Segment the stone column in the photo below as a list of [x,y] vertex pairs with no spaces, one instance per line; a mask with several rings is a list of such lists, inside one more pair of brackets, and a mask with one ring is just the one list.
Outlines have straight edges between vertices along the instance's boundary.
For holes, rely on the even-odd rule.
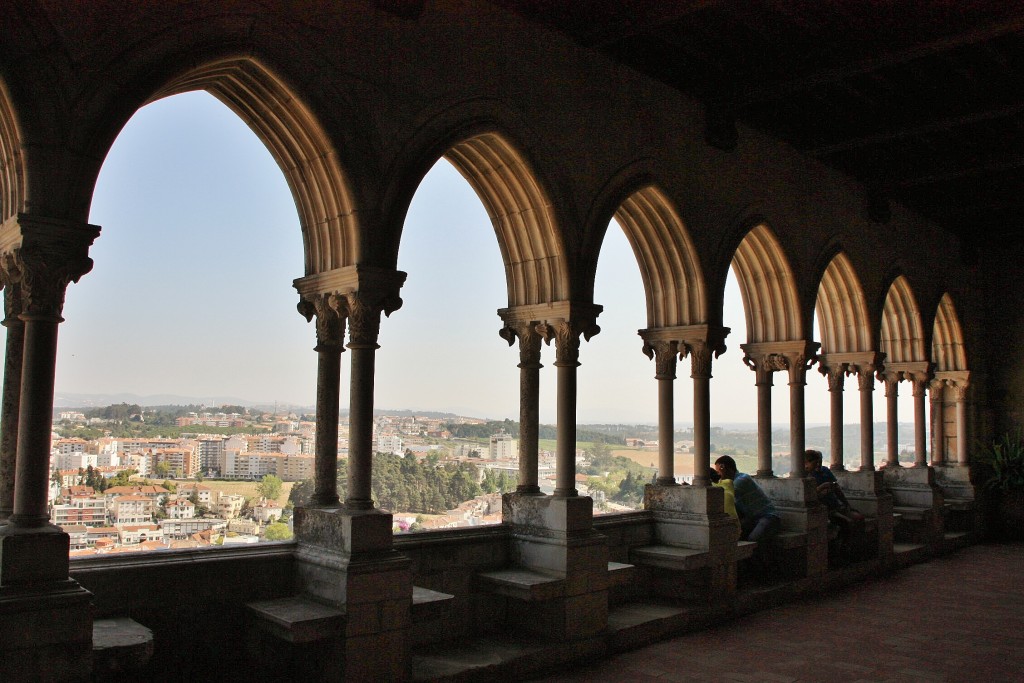
[[575,485],[575,473],[577,374],[580,340],[581,335],[588,340],[600,331],[594,317],[583,316],[566,319],[557,319],[541,323],[537,327],[537,331],[547,343],[555,338],[557,375],[556,476],[556,488],[553,494],[557,497],[574,497],[578,495]]
[[674,384],[679,346],[676,341],[652,340],[644,342],[643,353],[656,362],[656,373],[655,378],[658,382],[659,454],[659,470],[656,482],[659,485],[675,485],[674,470]]
[[844,363],[826,366],[820,366],[819,371],[827,377],[830,400],[830,439],[831,443],[830,458],[830,468],[834,471],[845,471],[843,438],[844,434],[844,399],[843,395],[845,379],[849,367]]
[[527,495],[536,495],[540,493],[538,472],[539,464],[538,450],[539,398],[539,372],[542,367],[541,360],[541,337],[536,330],[536,322],[509,323],[499,331],[499,335],[511,345],[518,338],[520,357],[520,419],[519,442],[519,480],[516,492]]
[[927,441],[925,399],[926,387],[929,381],[927,376],[916,374],[911,377],[914,402],[915,426],[915,467],[927,467]]
[[790,477],[804,478],[805,425],[805,396],[806,372],[810,365],[814,363],[816,359],[814,355],[818,344],[808,344],[807,348],[795,353],[788,354],[786,358],[789,374],[790,400]]
[[311,507],[338,507],[340,502],[337,490],[338,422],[340,402],[340,358],[344,348],[345,325],[347,314],[347,303],[345,298],[335,293],[319,293],[302,296],[298,308],[300,313],[309,321],[315,316],[316,324],[318,363],[315,443],[316,447],[314,492],[310,500]]
[[757,450],[758,462],[757,476],[769,477],[773,476],[771,438],[772,427],[771,416],[771,391],[773,384],[773,373],[778,370],[786,369],[786,357],[775,354],[767,354],[755,357],[748,354],[744,358],[744,362],[755,372],[757,391],[758,425]]
[[873,432],[873,406],[872,393],[874,389],[874,365],[862,365],[857,368],[860,403],[860,438],[861,463],[859,471],[871,471],[875,469],[874,463]]
[[23,304],[21,293],[21,276],[16,259],[8,254],[0,268],[0,280],[4,288],[5,318],[2,323],[7,329],[7,334],[2,401],[0,412],[0,525],[5,524],[13,510],[17,444],[18,423],[24,343],[24,323],[19,317]]
[[685,348],[691,359],[691,376],[693,380],[694,398],[694,452],[693,465],[694,475],[693,484],[697,486],[710,486],[710,383],[713,354],[720,354],[724,349],[724,343],[719,342],[714,349],[709,343],[691,342],[686,344]]
[[957,380],[953,386],[954,390],[957,437],[957,465],[965,467],[969,465],[969,445],[967,431],[967,396],[968,384],[966,380]]
[[882,376],[885,388],[885,394],[887,401],[887,454],[886,467],[899,467],[898,456],[898,386],[900,379],[898,374],[886,372]]
[[945,461],[945,434],[943,410],[944,404],[945,380],[935,379],[929,384],[931,402],[932,438],[932,465],[943,465]]
[[348,491],[344,506],[350,510],[369,510],[374,508],[371,491],[375,354],[379,332],[381,313],[389,314],[400,307],[402,302],[395,292],[388,290],[378,291],[371,289],[345,293],[349,315],[350,341],[347,347],[352,351],[350,387],[350,425],[348,471]]

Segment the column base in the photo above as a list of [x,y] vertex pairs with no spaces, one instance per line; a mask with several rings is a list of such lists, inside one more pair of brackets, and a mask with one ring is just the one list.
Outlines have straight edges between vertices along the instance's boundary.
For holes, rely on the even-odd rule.
[[93,620],[92,595],[74,581],[65,577],[64,581],[40,587],[0,587],[0,620],[4,635],[0,640],[0,680],[11,683],[34,681],[85,681],[90,679],[92,667],[92,636]]
[[[316,600],[345,610],[345,629],[340,647],[344,654],[344,679],[349,680],[403,680],[407,677],[412,581],[411,560],[393,549],[392,514],[378,510],[354,511],[343,509],[300,509],[296,509],[297,569],[302,591]],[[388,657],[380,657],[380,652],[388,652]]]
[[512,493],[503,496],[503,520],[511,529],[511,557],[516,567],[560,579],[564,582],[554,598],[533,602],[525,602],[514,599],[508,599],[509,624],[514,630],[560,640],[574,640],[593,636],[606,630],[608,611],[608,549],[605,537],[593,530],[593,500],[588,497],[529,496]]
[[59,583],[69,580],[69,553],[70,545],[69,536],[57,527],[51,525],[35,528],[26,528],[9,523],[0,527],[0,589],[12,587],[41,586],[50,583]]
[[790,578],[803,578],[824,574],[828,568],[828,526],[826,509],[818,503],[814,479],[790,476],[785,478],[757,478],[757,482],[771,499],[782,521],[781,531],[771,548],[773,559],[781,574]]

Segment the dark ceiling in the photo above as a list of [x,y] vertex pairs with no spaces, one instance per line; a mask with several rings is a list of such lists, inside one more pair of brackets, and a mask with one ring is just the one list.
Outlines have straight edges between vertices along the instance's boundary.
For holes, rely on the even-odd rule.
[[704,102],[708,113],[707,140],[725,150],[735,145],[736,120],[785,140],[804,153],[862,180],[870,190],[870,214],[877,221],[887,221],[888,201],[903,202],[961,237],[969,249],[991,239],[1020,241],[1019,221],[1024,214],[1024,2],[1019,0],[493,0],[532,21],[539,22]]

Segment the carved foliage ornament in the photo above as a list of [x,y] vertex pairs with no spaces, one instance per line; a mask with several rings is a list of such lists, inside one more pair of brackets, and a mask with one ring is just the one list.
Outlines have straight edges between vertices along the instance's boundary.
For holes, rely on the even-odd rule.
[[712,376],[712,357],[718,357],[724,350],[724,343],[719,347],[714,348],[710,345],[700,341],[687,343],[683,350],[684,354],[689,355],[691,362],[691,378],[696,379],[710,379]]
[[581,334],[587,341],[600,332],[600,328],[593,319],[583,320],[569,320],[560,319],[549,322],[543,322],[536,325],[536,331],[546,343],[550,343],[551,339],[555,339],[556,353],[556,366],[579,365],[578,359]]
[[541,362],[541,337],[536,328],[537,322],[527,323],[510,323],[499,330],[499,336],[505,340],[510,346],[518,339],[519,343],[520,359],[519,368],[525,368],[538,369],[542,367]]
[[379,334],[381,311],[387,316],[402,306],[402,300],[396,292],[376,291],[369,292],[363,291],[355,291],[344,294],[347,301],[349,314],[350,338],[349,348],[378,348],[377,341]]
[[[93,268],[93,260],[84,254],[72,254],[60,249],[48,249],[40,246],[24,245],[12,254],[5,255],[4,271],[9,274],[16,268],[21,275],[20,279],[22,300],[22,316],[29,318],[62,322],[61,314],[64,304],[67,285],[78,280]],[[12,268],[5,262],[13,256],[15,264]]]
[[20,323],[19,316],[23,310],[22,284],[21,286],[22,274],[18,260],[12,252],[0,256],[0,285],[4,290],[4,306],[5,318],[2,324],[9,327],[13,324]]
[[675,341],[661,340],[645,341],[642,349],[643,353],[650,359],[654,360],[656,364],[656,373],[655,378],[659,380],[665,379],[673,381],[676,377],[676,362],[679,351],[679,344]]
[[300,299],[298,306],[299,313],[309,321],[316,317],[317,351],[328,351],[343,352],[346,321],[348,315],[347,300],[342,296],[336,293],[316,293]]

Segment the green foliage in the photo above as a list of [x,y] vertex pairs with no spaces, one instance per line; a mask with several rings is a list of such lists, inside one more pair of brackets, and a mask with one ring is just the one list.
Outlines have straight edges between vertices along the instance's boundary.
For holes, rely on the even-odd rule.
[[981,451],[976,457],[976,461],[990,471],[984,481],[984,488],[1005,492],[1012,491],[1024,491],[1024,431],[1017,429],[1003,435],[1000,439],[985,447]]
[[96,408],[88,410],[84,412],[86,418],[98,418],[110,420],[126,420],[131,416],[137,414],[142,414],[143,410],[141,406],[134,404],[120,403],[122,404],[111,405],[101,408]]
[[106,481],[104,489],[116,486],[127,486],[132,484],[130,477],[137,474],[137,470],[131,469],[127,469],[119,472],[113,477]]
[[[377,453],[375,457],[371,484],[373,497],[381,508],[396,511],[439,514],[454,508],[460,503],[471,499],[483,493],[478,482],[478,468],[468,463],[448,463],[442,466],[432,466],[428,463],[420,462],[413,457],[403,457],[392,454]],[[295,483],[290,493],[289,500],[295,507],[307,506],[314,489],[312,480]],[[346,463],[341,459],[338,468],[338,494],[343,500],[346,494],[345,483]],[[509,483],[506,475],[506,483],[514,488],[514,483]]]
[[293,535],[287,524],[276,522],[268,525],[264,532],[264,538],[268,541],[281,541],[290,540]]
[[276,501],[281,494],[283,483],[281,479],[274,475],[265,475],[257,486],[256,491],[258,495],[269,500]]

